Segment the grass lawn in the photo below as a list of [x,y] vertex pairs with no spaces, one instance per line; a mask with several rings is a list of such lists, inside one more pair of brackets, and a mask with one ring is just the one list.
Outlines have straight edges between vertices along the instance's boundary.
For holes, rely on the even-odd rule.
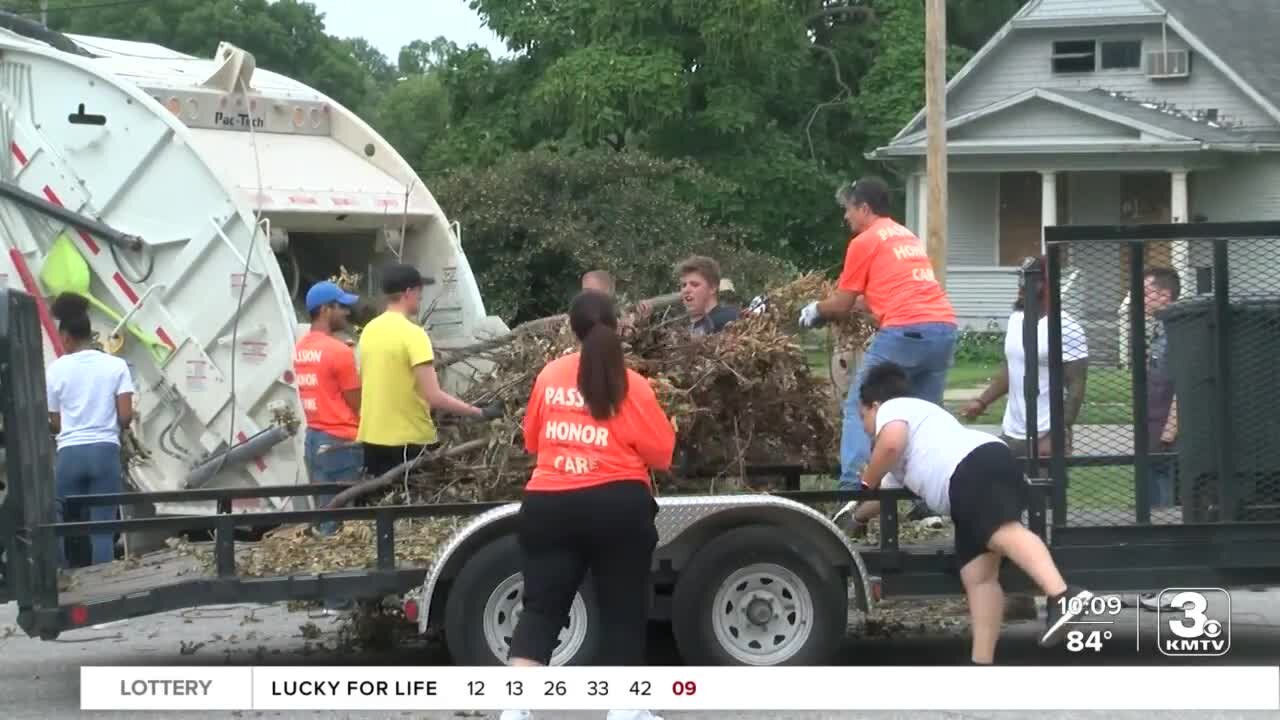
[[[1081,411],[1080,424],[1128,424],[1132,422],[1131,385],[1131,376],[1128,370],[1120,368],[1092,367],[1088,372],[1085,401]],[[948,389],[982,388],[986,386],[996,371],[994,366],[961,363],[957,363],[948,374]],[[999,424],[1002,418],[1007,398],[1001,398],[991,405],[986,413],[975,422],[981,424]],[[946,406],[957,410],[963,405],[963,401],[947,401]]]

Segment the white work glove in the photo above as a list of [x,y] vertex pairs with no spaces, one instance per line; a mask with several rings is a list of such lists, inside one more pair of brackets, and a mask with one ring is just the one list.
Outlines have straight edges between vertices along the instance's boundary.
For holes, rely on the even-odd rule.
[[801,312],[799,322],[800,327],[806,329],[810,329],[818,327],[824,323],[818,311],[818,302],[814,301],[804,307]]
[[748,307],[748,312],[751,314],[761,314],[765,312],[767,308],[767,299],[764,295],[754,297]]

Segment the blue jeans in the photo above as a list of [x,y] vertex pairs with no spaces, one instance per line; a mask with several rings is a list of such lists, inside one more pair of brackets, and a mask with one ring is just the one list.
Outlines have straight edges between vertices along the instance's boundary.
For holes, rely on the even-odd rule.
[[[363,445],[353,441],[343,439],[325,432],[308,428],[305,435],[305,459],[312,484],[347,483],[355,483],[361,479],[364,465]],[[339,525],[336,521],[325,521],[317,525],[317,530],[324,534],[330,535],[337,532]],[[335,496],[333,495],[316,496],[316,507],[324,507]]]
[[[65,497],[76,495],[119,493],[123,491],[123,483],[120,446],[114,443],[104,442],[64,447],[57,451],[55,465],[56,521],[63,522],[65,514]],[[108,563],[114,560],[114,532],[93,533],[90,537],[92,564]],[[110,521],[116,519],[116,506],[93,506],[88,508],[90,521]],[[64,539],[59,545],[61,567],[66,568],[68,564]]]
[[892,362],[902,367],[907,373],[914,396],[940,404],[945,390],[947,373],[953,361],[957,332],[955,326],[942,322],[882,329],[876,333],[858,369],[844,405],[843,430],[841,440],[841,475],[838,486],[840,490],[857,490],[862,488],[860,473],[869,459],[871,442],[864,428],[860,411],[859,391],[867,371],[878,364]]
[[1152,509],[1173,507],[1175,500],[1175,489],[1174,482],[1176,474],[1176,460],[1165,459],[1151,460],[1148,470],[1148,490],[1150,505]]

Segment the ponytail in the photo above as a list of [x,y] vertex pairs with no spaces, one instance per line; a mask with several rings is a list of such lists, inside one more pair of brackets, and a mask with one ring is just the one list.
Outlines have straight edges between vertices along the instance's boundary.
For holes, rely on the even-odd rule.
[[582,345],[577,381],[578,387],[593,418],[597,420],[604,420],[616,414],[626,396],[628,383],[622,344],[617,332],[617,317],[612,299],[600,292],[587,290],[575,297],[570,308],[570,325]]
[[92,336],[92,329],[88,314],[89,306],[88,300],[82,296],[74,293],[65,292],[58,295],[52,304],[51,313],[59,322],[59,330],[76,340],[90,340]]

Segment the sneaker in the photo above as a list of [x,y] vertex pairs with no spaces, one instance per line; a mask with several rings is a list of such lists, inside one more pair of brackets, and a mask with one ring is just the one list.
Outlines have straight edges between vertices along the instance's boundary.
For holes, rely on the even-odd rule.
[[500,716],[500,720],[530,720],[531,716],[530,712],[527,710],[504,710]]
[[607,720],[663,720],[663,718],[647,710],[610,710],[607,715]]
[[917,522],[927,527],[934,529],[942,527],[944,522],[942,517],[930,509],[924,501],[918,500],[913,504],[912,508],[906,516],[909,521]]
[[[1052,647],[1059,643],[1065,635],[1070,623],[1087,614],[1089,601],[1094,597],[1089,591],[1069,586],[1062,595],[1047,599],[1047,621],[1048,627],[1038,643],[1043,647]],[[1077,612],[1072,612],[1073,605]],[[1063,609],[1065,604],[1067,612]]]

